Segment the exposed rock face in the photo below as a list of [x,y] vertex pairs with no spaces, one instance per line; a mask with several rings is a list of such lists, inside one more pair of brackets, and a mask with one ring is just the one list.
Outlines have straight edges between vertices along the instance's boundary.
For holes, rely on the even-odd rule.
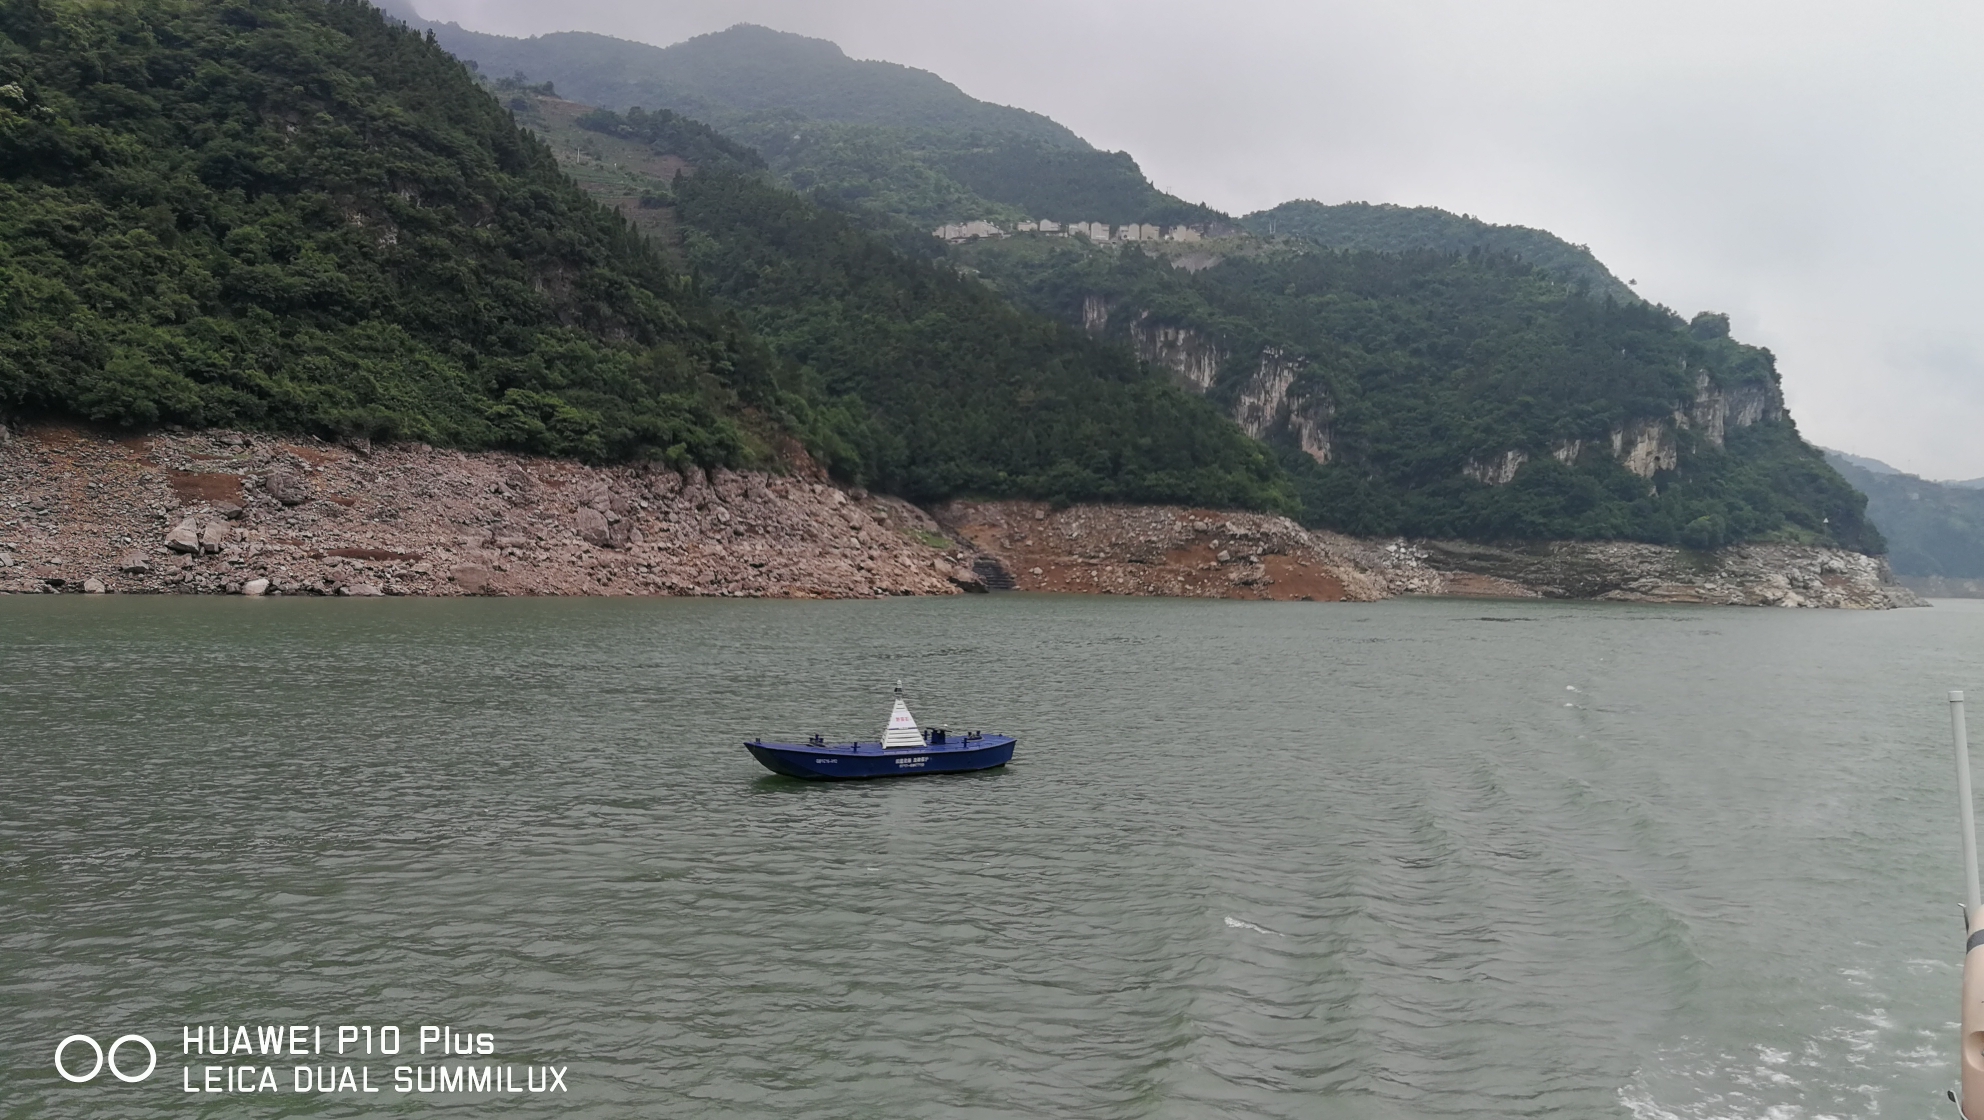
[[[1142,361],[1171,370],[1189,387],[1200,394],[1210,390],[1215,382],[1224,356],[1211,341],[1193,329],[1167,326],[1153,322],[1146,316],[1141,316],[1130,328],[1130,339],[1133,350]],[[1097,334],[1106,323],[1106,310],[1103,319],[1091,331]],[[1088,297],[1092,301],[1100,302],[1100,297]]]
[[[1297,378],[1305,366],[1300,358],[1270,347],[1262,352],[1257,368],[1240,390],[1232,409],[1232,417],[1249,434],[1261,440],[1286,431],[1302,450],[1319,463],[1328,463],[1331,459],[1333,406],[1325,397],[1296,389]],[[1195,329],[1165,325],[1151,320],[1147,314],[1140,315],[1129,331],[1132,349],[1141,360],[1172,371],[1185,386],[1202,395],[1213,388],[1227,355],[1210,339]],[[1091,296],[1088,302],[1103,309],[1088,325],[1097,334],[1106,326],[1107,310],[1100,297]]]
[[[1680,430],[1694,431],[1710,446],[1724,447],[1729,429],[1783,419],[1785,412],[1781,391],[1774,382],[1742,385],[1727,390],[1714,386],[1706,372],[1698,372],[1693,399],[1669,415],[1639,418],[1610,431],[1611,454],[1628,470],[1646,480],[1680,465]],[[1302,359],[1269,347],[1262,352],[1259,365],[1236,395],[1230,415],[1250,436],[1264,440],[1285,432],[1317,463],[1332,461],[1334,406],[1313,389],[1306,393],[1296,387]],[[1202,394],[1212,390],[1227,356],[1213,338],[1193,328],[1166,325],[1153,320],[1148,311],[1140,311],[1128,330],[1131,347],[1141,360],[1172,371],[1184,385]],[[1470,460],[1462,468],[1463,475],[1492,486],[1508,484],[1530,457],[1530,450],[1511,449],[1489,458]],[[1093,336],[1105,334],[1113,311],[1106,297],[1092,294],[1083,299],[1083,326]],[[1571,466],[1588,450],[1586,440],[1567,440],[1548,450],[1554,459]]]
[[1089,295],[1084,298],[1082,318],[1084,329],[1093,336],[1099,336],[1106,330],[1110,310],[1107,298],[1100,295]]
[[499,453],[468,455],[416,446],[373,446],[368,455],[348,447],[235,433],[160,434],[138,441],[53,425],[28,429],[0,452],[0,551],[21,561],[0,569],[0,592],[74,591],[93,578],[113,592],[252,593],[259,580],[266,594],[427,595],[697,595],[823,597],[960,593],[958,556],[928,545],[920,535],[938,528],[923,512],[897,499],[850,495],[815,478],[721,471],[713,478],[648,466],[607,469]]
[[[1775,384],[1751,384],[1724,391],[1712,385],[1706,373],[1698,374],[1694,399],[1685,409],[1676,409],[1670,418],[1641,418],[1609,433],[1613,454],[1631,472],[1650,480],[1658,471],[1675,469],[1679,462],[1678,431],[1692,430],[1713,447],[1723,448],[1729,430],[1784,418],[1782,394]],[[1582,441],[1573,441],[1552,452],[1564,462],[1574,462],[1582,447]]]
[[1896,584],[1884,561],[1848,551],[1793,545],[1745,545],[1705,554],[1633,542],[1554,542],[1529,546],[1501,547],[1462,542],[1418,542],[1428,563],[1447,572],[1450,585],[1463,575],[1494,580],[1499,593],[1596,600],[1762,606],[1874,609],[1925,605],[1915,594]]
[[1651,479],[1658,471],[1674,469],[1678,464],[1678,449],[1673,428],[1668,420],[1651,419],[1633,422],[1611,433],[1612,454],[1631,472],[1643,478]]
[[1527,454],[1518,450],[1511,450],[1500,456],[1486,461],[1470,460],[1463,468],[1463,475],[1492,486],[1503,485],[1513,480],[1518,471],[1528,460]]
[[1295,388],[1297,377],[1304,367],[1301,360],[1271,348],[1263,352],[1258,368],[1240,392],[1232,414],[1241,427],[1257,439],[1264,439],[1281,431],[1291,434],[1301,449],[1318,463],[1327,464],[1330,460],[1332,447],[1330,424],[1334,411],[1328,400],[1301,393]]
[[1674,418],[1678,426],[1698,431],[1713,447],[1723,447],[1728,429],[1746,427],[1760,422],[1781,420],[1785,412],[1781,393],[1774,385],[1758,384],[1739,386],[1726,392],[1712,386],[1706,373],[1697,375],[1695,400],[1685,412],[1677,411]]

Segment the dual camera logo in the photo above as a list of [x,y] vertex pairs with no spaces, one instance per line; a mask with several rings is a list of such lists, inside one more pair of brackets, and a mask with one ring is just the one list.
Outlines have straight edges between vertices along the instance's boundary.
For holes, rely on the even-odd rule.
[[[66,1080],[73,1083],[86,1083],[94,1080],[107,1068],[114,1077],[125,1083],[139,1083],[150,1077],[155,1070],[157,1057],[154,1047],[144,1036],[133,1033],[118,1037],[105,1050],[93,1037],[82,1034],[73,1034],[63,1039],[57,1046],[54,1059],[57,1072]],[[119,1065],[119,1051],[128,1047],[142,1047],[147,1056],[147,1063],[140,1073],[128,1073]],[[65,1063],[65,1053],[73,1047],[85,1047],[94,1057],[86,1072],[74,1072],[71,1067],[81,1065],[84,1060],[79,1052],[68,1056]],[[135,1054],[127,1055],[126,1065],[135,1065]]]

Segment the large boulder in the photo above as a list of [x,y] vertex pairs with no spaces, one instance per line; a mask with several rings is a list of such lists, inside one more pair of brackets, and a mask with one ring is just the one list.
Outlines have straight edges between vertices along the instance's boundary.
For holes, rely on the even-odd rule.
[[248,581],[241,586],[241,594],[245,596],[256,597],[265,595],[270,587],[270,580],[263,578],[257,578]]
[[116,563],[120,571],[133,574],[144,574],[151,570],[149,560],[145,553],[139,550],[132,550],[125,553]]
[[310,488],[307,480],[294,472],[279,469],[270,471],[264,480],[264,489],[274,498],[285,506],[295,506],[301,504],[310,499]]
[[489,568],[478,565],[462,565],[453,569],[451,578],[464,594],[482,594],[489,591],[494,574]]
[[197,554],[203,551],[197,525],[193,519],[187,518],[168,533],[165,539],[165,546],[172,551],[180,553]]
[[581,539],[598,547],[613,547],[611,527],[605,514],[590,507],[581,507],[577,513],[577,532]]
[[198,540],[204,553],[219,553],[230,532],[224,521],[214,520],[208,522],[201,531]]

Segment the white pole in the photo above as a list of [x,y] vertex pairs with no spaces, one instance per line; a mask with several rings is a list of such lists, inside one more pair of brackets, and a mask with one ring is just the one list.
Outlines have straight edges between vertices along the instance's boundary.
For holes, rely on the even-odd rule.
[[1984,932],[1978,928],[1984,917],[1984,903],[1980,903],[1977,845],[1962,692],[1953,690],[1949,694],[1957,767],[1967,896],[1965,945],[1961,981],[1959,1052],[1959,1115],[1964,1118],[1984,1118],[1984,952]]
[[1967,901],[1966,914],[1968,927],[1975,930],[1984,909],[1984,897],[1980,897],[1979,865],[1964,709],[1964,693],[1953,689],[1949,695],[1956,760]]

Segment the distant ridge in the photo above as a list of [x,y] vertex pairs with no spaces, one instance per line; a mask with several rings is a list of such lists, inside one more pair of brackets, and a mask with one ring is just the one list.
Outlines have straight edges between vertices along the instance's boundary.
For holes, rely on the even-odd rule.
[[852,60],[832,42],[745,24],[662,48],[591,33],[564,32],[523,40],[422,20],[405,0],[388,0],[388,10],[411,26],[433,30],[439,45],[494,80],[524,78],[522,84],[554,86],[559,96],[618,111],[664,109],[710,124],[758,150],[785,184],[834,208],[905,220],[924,229],[959,220],[1030,218],[1164,223],[1224,221],[1224,216],[1168,195],[1152,185],[1128,153],[1099,151],[1065,127],[1038,113],[979,101],[930,72],[885,62]]
[[[1868,497],[1867,515],[1888,541],[1892,568],[1899,576],[1961,581],[1984,580],[1984,491],[1966,482],[1938,483],[1903,472],[1876,460],[1827,449],[1826,458],[1837,472]],[[1934,587],[1931,594],[1970,594],[1950,587]]]
[[[1867,457],[1859,456],[1829,448],[1820,448],[1828,458],[1840,461],[1876,475],[1889,475],[1900,476],[1908,474],[1882,461]],[[1949,483],[1948,485],[1967,485],[1963,483]]]
[[386,10],[415,27],[433,30],[439,45],[458,57],[474,60],[491,77],[520,72],[534,80],[553,80],[564,97],[619,111],[635,106],[669,109],[722,128],[761,114],[796,114],[809,120],[888,127],[1010,134],[1055,147],[1089,152],[1090,146],[1070,130],[1041,114],[977,100],[934,73],[893,63],[851,59],[833,42],[743,23],[663,48],[594,33],[562,32],[524,39],[487,34],[422,19],[405,0],[385,4]]

